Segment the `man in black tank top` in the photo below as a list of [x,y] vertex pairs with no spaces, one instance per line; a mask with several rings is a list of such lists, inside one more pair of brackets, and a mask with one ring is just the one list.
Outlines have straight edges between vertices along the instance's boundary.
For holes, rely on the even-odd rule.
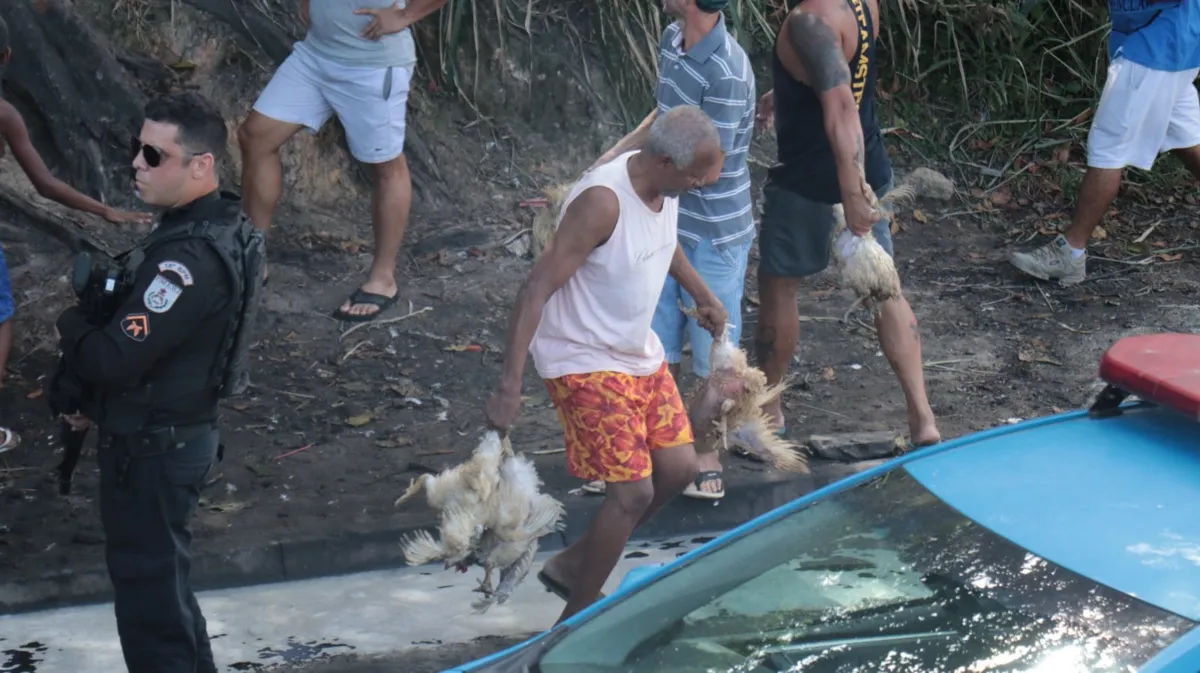
[[[801,278],[822,272],[829,265],[834,221],[832,205],[842,203],[848,228],[858,236],[871,232],[889,254],[893,254],[889,223],[868,205],[861,184],[862,174],[880,198],[892,187],[892,167],[883,144],[874,109],[878,0],[803,0],[789,12],[777,37],[773,62],[774,89],[763,96],[759,108],[760,124],[774,115],[778,142],[778,163],[769,170],[759,237],[760,262],[758,274],[761,306],[756,333],[756,360],[772,385],[782,380],[797,345],[799,326],[797,292]],[[882,304],[875,320],[880,344],[898,378],[906,398],[911,444],[919,446],[941,441],[925,391],[920,339],[916,319],[904,296]],[[782,409],[777,401],[764,410],[782,422]]]

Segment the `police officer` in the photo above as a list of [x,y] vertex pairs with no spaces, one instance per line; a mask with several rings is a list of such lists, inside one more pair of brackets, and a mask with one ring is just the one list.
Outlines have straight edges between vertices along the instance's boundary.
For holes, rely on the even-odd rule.
[[217,401],[228,393],[244,364],[246,334],[261,283],[262,239],[242,213],[239,197],[219,189],[218,168],[228,140],[225,123],[209,101],[189,92],[160,97],[147,104],[133,162],[137,195],[148,204],[165,208],[156,229],[120,261],[125,280],[111,317],[101,325],[80,305],[66,310],[56,321],[65,368],[85,385],[93,399],[80,407],[99,430],[100,505],[108,568],[114,588],[117,626],[129,673],[216,673],[205,621],[189,583],[191,531],[188,522],[218,452]]

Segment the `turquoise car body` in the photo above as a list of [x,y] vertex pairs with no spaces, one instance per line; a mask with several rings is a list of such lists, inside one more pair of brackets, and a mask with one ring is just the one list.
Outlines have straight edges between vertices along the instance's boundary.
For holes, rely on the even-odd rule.
[[[1192,622],[1200,622],[1200,421],[1176,410],[1143,401],[1123,404],[1118,399],[1105,414],[1079,410],[981,431],[910,453],[815,491],[735,528],[669,563],[635,568],[624,577],[619,590],[559,625],[520,644],[445,673],[487,673],[520,651],[542,645],[561,631],[578,629],[613,606],[703,556],[718,555],[750,534],[780,519],[795,516],[812,504],[894,471],[903,471],[959,513],[1023,549],[1104,586]],[[1137,669],[1140,673],[1195,673],[1200,670],[1200,626],[1184,632]]]

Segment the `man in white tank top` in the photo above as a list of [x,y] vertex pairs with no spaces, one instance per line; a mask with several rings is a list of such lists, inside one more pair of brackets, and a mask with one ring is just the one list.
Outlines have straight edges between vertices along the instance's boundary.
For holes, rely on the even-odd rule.
[[678,195],[716,181],[724,159],[715,125],[698,106],[678,106],[657,118],[641,151],[630,151],[586,173],[566,198],[556,233],[520,290],[510,319],[501,383],[485,408],[491,426],[505,433],[518,414],[526,352],[530,352],[555,405],[565,433],[569,471],[577,478],[606,482],[606,499],[585,535],[546,563],[538,578],[568,603],[559,622],[594,603],[635,527],[684,490],[697,474],[693,435],[684,403],[668,370],[663,346],[650,325],[668,273],[694,298],[705,329],[719,336],[729,316],[686,258],[677,241]]

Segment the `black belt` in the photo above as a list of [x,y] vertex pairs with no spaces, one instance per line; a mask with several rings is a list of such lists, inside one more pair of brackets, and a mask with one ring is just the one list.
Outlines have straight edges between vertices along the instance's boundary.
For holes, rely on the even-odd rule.
[[212,421],[198,423],[183,425],[177,425],[143,429],[135,433],[128,435],[104,434],[112,442],[118,442],[138,455],[147,455],[178,448],[183,444],[214,430],[217,425]]
[[182,447],[186,443],[216,429],[216,422],[209,421],[202,423],[148,428],[130,435],[121,435],[103,434],[101,442],[111,447],[119,444],[116,460],[116,485],[119,490],[125,490],[128,486],[128,476],[130,464],[134,459],[160,455]]

